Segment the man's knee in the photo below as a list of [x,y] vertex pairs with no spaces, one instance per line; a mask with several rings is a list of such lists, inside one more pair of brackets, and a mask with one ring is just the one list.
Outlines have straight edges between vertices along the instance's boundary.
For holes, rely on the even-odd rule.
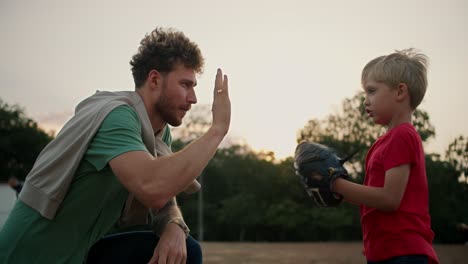
[[202,251],[200,243],[192,237],[190,236],[189,235],[186,241],[187,251],[187,263],[194,264],[202,263]]

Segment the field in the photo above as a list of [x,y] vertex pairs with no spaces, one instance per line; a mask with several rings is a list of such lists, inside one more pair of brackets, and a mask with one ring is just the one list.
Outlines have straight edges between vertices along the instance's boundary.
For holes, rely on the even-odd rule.
[[[249,264],[291,263],[304,264],[362,264],[367,263],[361,253],[362,244],[360,242],[342,243],[231,243],[203,242],[202,246],[204,257],[204,263],[209,264],[219,263],[228,264],[240,263]],[[434,245],[441,264],[468,264],[468,245]]]

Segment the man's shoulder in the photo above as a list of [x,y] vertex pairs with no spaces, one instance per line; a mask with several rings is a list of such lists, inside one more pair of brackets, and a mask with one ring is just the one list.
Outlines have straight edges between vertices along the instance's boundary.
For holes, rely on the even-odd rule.
[[98,132],[105,131],[110,128],[115,127],[127,128],[126,130],[132,127],[138,128],[139,134],[141,131],[141,123],[139,117],[137,113],[131,106],[124,104],[125,105],[120,105],[114,108],[108,113],[104,119]]
[[108,117],[110,116],[113,117],[134,117],[138,118],[138,116],[136,111],[134,108],[127,104],[123,104],[115,107],[109,112]]
[[82,113],[92,112],[96,112],[96,110],[111,110],[117,106],[122,105],[135,105],[141,102],[141,98],[136,92],[128,91],[120,91],[116,92],[104,91],[96,91],[94,94],[88,97],[83,100],[76,106],[75,110],[75,114]]

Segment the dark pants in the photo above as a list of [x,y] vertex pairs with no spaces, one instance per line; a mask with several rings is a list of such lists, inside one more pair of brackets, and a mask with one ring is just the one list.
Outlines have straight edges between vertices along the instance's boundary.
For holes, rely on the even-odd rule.
[[376,262],[374,262],[369,261],[366,263],[371,264],[428,264],[428,257],[423,255],[410,255],[406,256],[402,256],[396,257],[388,260]]
[[[97,264],[110,263],[114,264],[123,263],[133,263],[138,264],[142,263],[147,264],[153,255],[156,246],[160,238],[150,231],[134,231],[106,236],[94,244],[89,251],[87,261],[88,264]],[[189,236],[186,241],[187,251],[187,263],[194,264],[202,263],[202,253],[200,245],[196,240]]]

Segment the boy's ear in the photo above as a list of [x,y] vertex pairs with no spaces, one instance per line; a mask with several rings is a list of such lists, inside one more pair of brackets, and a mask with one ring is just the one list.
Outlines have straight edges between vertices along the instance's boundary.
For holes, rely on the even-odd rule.
[[402,101],[406,99],[409,95],[408,86],[404,83],[399,83],[397,87],[397,99],[400,101]]

